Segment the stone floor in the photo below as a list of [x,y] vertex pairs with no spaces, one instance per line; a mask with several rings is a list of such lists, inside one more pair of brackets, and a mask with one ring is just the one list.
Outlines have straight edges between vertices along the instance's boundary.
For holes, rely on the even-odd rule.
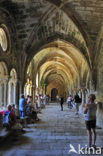
[[[85,147],[87,143],[87,137],[84,120],[82,116],[81,115],[77,116],[76,117],[74,109],[68,109],[66,105],[64,105],[64,111],[60,111],[60,106],[57,104],[51,104],[45,107],[47,108],[42,110],[42,114],[39,114],[39,118],[41,119],[38,123],[34,124],[30,124],[28,128],[25,128],[26,132],[25,134],[24,134],[17,140],[9,138],[1,145],[0,146],[0,156],[74,156],[79,154],[73,152],[69,152],[70,148],[70,144],[74,146],[77,151],[78,149],[79,143],[81,147]],[[103,146],[103,129],[97,129],[97,136],[98,134],[97,141],[97,146]],[[95,154],[90,153],[90,156]],[[81,153],[83,154],[78,155],[86,155],[86,154]]]

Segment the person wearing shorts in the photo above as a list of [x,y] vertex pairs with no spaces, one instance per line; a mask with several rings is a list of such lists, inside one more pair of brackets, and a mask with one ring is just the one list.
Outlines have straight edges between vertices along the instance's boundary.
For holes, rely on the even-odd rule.
[[[96,98],[94,94],[90,94],[88,98],[88,104],[86,104],[84,110],[85,117],[85,121],[88,137],[88,147],[93,147],[91,146],[95,147],[96,137],[96,130],[95,132],[96,126],[96,113],[97,107],[95,103],[94,102]],[[93,142],[93,146],[92,143]],[[93,141],[92,140],[93,138]]]

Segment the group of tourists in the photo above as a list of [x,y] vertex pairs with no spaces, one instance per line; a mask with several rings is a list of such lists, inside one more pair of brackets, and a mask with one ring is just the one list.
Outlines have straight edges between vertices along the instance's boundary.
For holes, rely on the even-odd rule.
[[[68,105],[68,108],[72,109],[75,105],[76,110],[76,114],[78,114],[79,110],[79,107],[82,101],[82,100],[77,93],[76,93],[74,97],[74,98],[70,95],[68,96],[66,101]],[[61,107],[61,111],[63,111],[64,98],[63,95],[58,96],[57,94],[56,98],[57,100],[57,104],[59,102]]]
[[[38,120],[37,113],[37,109],[40,108],[39,105],[35,104],[32,103],[32,96],[23,97],[25,96],[22,94],[19,101],[19,114],[18,113],[16,108],[15,110],[15,106],[13,103],[12,107],[10,104],[6,110],[4,110],[0,111],[0,117],[3,117],[3,125],[8,125],[8,128],[14,126],[16,124],[16,120],[18,116],[20,116],[20,118],[27,116],[34,119],[34,120]],[[97,107],[95,103],[96,96],[94,94],[90,94],[88,97],[88,101],[84,108],[83,112],[85,115],[85,121],[88,137],[88,147],[94,147],[95,149],[96,135],[96,130],[95,132],[96,126],[96,113]],[[67,98],[68,107],[71,109],[73,107],[72,103],[74,102],[76,106],[76,113],[78,113],[79,108],[81,101],[81,99],[77,93],[76,93],[74,97],[74,99],[70,94]],[[63,110],[64,97],[61,95],[59,98],[59,95],[57,99],[60,103],[61,109],[62,112]],[[9,124],[6,123],[10,122],[9,123]]]
[[26,116],[27,116],[35,120],[38,120],[37,113],[37,108],[35,102],[33,105],[32,100],[32,96],[27,95],[26,99],[25,97],[22,93],[21,96],[21,97],[19,101],[19,108],[20,118],[22,118]]
[[2,122],[3,126],[7,128],[7,129],[11,129],[9,128],[13,126],[16,124],[16,119],[17,113],[15,109],[15,105],[14,104],[12,105],[8,105],[8,108],[1,111],[0,112],[0,118],[3,118]]
[[43,107],[41,108],[45,108],[46,104],[49,104],[50,100],[50,96],[45,94],[44,95],[38,94],[37,94],[35,98],[36,106],[38,108]]
[[[95,103],[96,96],[94,94],[90,94],[88,97],[88,101],[87,104],[85,104],[83,111],[84,114],[86,127],[88,136],[88,149],[91,148],[89,149],[95,148],[96,150],[96,144],[95,146],[96,140],[96,115],[97,105]],[[76,113],[77,115],[79,111],[79,107],[82,101],[82,100],[79,96],[77,92],[73,98],[70,94],[67,98],[68,109],[69,107],[70,109],[74,107],[73,106],[74,104],[76,109]],[[57,96],[57,103],[58,101],[60,102],[61,110],[62,111],[63,111],[63,107],[64,99],[62,95],[60,96],[61,97]]]
[[70,94],[67,98],[67,100],[68,108],[72,109],[74,106],[76,109],[76,115],[77,115],[79,111],[79,107],[82,101],[82,100],[79,96],[77,92],[73,98]]
[[[15,127],[16,124],[17,126],[17,120],[20,119],[24,119],[24,117],[28,117],[28,118],[33,120],[34,122],[39,120],[38,116],[37,115],[38,111],[39,112],[41,111],[36,108],[36,104],[33,104],[32,101],[32,96],[27,95],[27,97],[24,97],[24,96],[22,93],[19,101],[19,112],[17,108],[15,108],[15,104],[11,105],[8,105],[7,108],[2,107],[0,111],[0,118],[2,122],[1,124],[8,129],[12,129],[10,128]],[[19,124],[18,128],[20,126]]]

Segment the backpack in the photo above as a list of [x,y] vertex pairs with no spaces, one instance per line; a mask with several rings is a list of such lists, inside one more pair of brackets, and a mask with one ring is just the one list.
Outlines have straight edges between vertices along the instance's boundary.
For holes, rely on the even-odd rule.
[[74,98],[76,103],[81,103],[82,101],[82,99],[77,95],[76,94]]

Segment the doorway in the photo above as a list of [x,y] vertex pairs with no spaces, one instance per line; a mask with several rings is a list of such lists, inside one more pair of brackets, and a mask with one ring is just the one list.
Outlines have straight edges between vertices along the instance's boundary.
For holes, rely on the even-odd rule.
[[58,90],[55,88],[54,87],[51,91],[51,101],[56,101],[56,97],[58,93]]

